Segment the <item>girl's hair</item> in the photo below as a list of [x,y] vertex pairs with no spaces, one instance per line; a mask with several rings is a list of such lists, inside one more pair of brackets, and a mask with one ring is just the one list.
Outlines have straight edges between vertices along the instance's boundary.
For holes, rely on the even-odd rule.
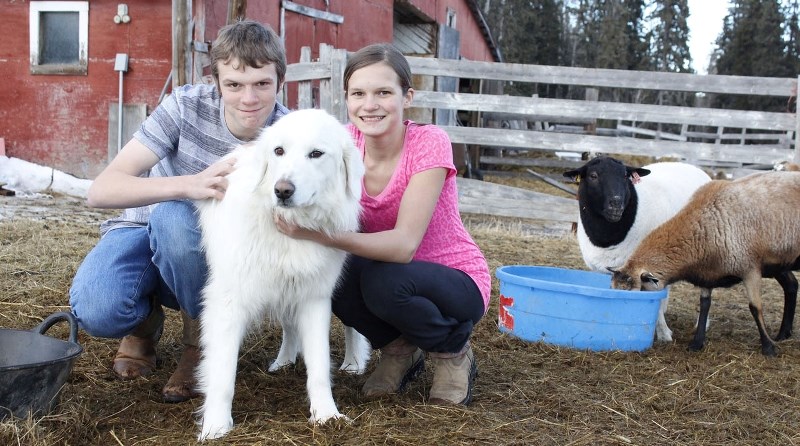
[[344,90],[347,91],[349,86],[349,81],[353,73],[359,69],[381,62],[385,63],[391,67],[397,75],[399,79],[403,95],[412,87],[411,72],[408,62],[404,55],[396,48],[392,45],[387,43],[379,43],[364,47],[349,56],[347,62],[344,73]]
[[219,75],[218,62],[229,63],[235,59],[244,66],[259,68],[269,64],[274,64],[279,87],[283,82],[287,67],[285,49],[278,35],[268,26],[252,20],[242,20],[223,27],[219,30],[218,37],[213,43],[210,53],[211,70],[215,83],[219,84]]

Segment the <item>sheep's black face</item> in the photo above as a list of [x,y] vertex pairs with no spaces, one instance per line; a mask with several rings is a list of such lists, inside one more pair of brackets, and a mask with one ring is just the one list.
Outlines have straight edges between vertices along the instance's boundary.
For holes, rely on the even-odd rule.
[[[610,157],[599,157],[591,160],[579,169],[571,170],[563,173],[564,177],[569,177],[579,182],[578,196],[583,218],[593,218],[605,220],[610,223],[619,223],[625,215],[625,211],[631,206],[635,207],[635,197],[634,184],[640,176],[644,176],[650,173],[648,169],[630,167],[626,166],[620,161]],[[628,217],[632,224],[633,216]]]
[[588,196],[590,205],[595,213],[600,215],[609,222],[616,223],[621,219],[630,199],[632,185],[629,180],[626,168],[621,162],[611,158],[597,158],[586,165],[585,177],[581,184],[584,193]]

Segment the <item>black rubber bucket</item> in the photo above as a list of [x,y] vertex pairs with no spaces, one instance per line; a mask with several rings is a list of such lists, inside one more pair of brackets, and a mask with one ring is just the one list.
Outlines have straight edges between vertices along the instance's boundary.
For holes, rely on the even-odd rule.
[[[25,418],[30,414],[37,416],[49,414],[58,403],[60,391],[69,375],[74,361],[83,349],[77,342],[78,323],[71,313],[59,312],[49,316],[38,326],[31,331],[8,329],[0,329],[0,421],[12,415],[18,418]],[[66,320],[70,325],[70,333],[69,342],[43,335],[54,324]]]

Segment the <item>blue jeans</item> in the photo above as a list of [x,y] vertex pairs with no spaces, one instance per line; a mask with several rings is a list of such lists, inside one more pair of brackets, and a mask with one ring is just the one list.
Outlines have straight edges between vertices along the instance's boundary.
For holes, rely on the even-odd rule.
[[117,228],[106,233],[88,254],[77,271],[70,290],[70,304],[81,328],[92,336],[118,338],[127,335],[148,317],[154,304],[184,311],[195,320],[199,315],[201,304],[201,292],[207,277],[207,263],[201,245],[201,235],[194,205],[188,201],[170,201],[161,203],[152,210],[148,226]]

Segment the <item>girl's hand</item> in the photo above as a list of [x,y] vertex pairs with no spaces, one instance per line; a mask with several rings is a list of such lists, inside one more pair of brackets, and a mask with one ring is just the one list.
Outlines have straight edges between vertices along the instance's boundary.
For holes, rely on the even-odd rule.
[[274,214],[273,217],[275,223],[279,231],[280,232],[290,237],[295,239],[316,241],[316,242],[325,244],[322,242],[326,237],[322,233],[298,226],[296,224],[285,222],[278,214]]

